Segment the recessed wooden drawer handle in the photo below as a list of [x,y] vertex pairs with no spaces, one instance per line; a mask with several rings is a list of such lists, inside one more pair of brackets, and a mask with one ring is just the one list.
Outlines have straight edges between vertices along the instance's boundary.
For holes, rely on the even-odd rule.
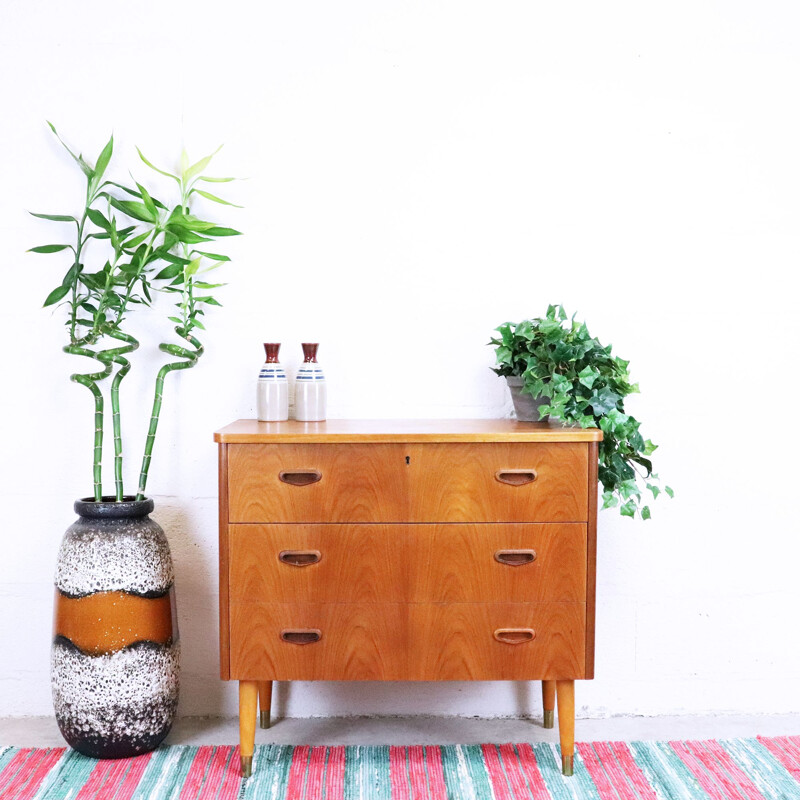
[[321,555],[320,551],[314,550],[284,550],[279,553],[279,560],[285,564],[297,567],[303,567],[318,563],[321,559]]
[[321,637],[321,631],[317,629],[285,629],[281,631],[280,637],[283,641],[291,644],[304,645],[314,643],[320,641]]
[[292,471],[281,471],[279,474],[280,481],[294,486],[305,486],[321,481],[322,475],[318,470],[294,470]]
[[495,475],[497,481],[512,486],[522,486],[530,483],[536,480],[537,474],[535,470],[529,469],[508,469],[497,471]]
[[534,640],[535,636],[535,630],[528,628],[502,628],[494,631],[494,638],[500,642],[510,644],[523,644]]
[[505,550],[497,550],[494,555],[495,560],[502,564],[510,566],[519,566],[532,563],[536,558],[536,552],[531,549],[509,549]]

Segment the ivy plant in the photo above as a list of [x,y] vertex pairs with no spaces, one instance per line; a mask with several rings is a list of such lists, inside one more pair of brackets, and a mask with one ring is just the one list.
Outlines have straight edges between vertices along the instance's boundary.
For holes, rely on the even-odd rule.
[[[166,341],[159,345],[161,351],[178,360],[164,364],[156,377],[152,412],[135,499],[143,499],[161,408],[165,375],[172,371],[194,367],[204,348],[194,333],[205,328],[201,320],[207,307],[221,305],[211,293],[223,283],[213,283],[208,273],[231,260],[226,255],[209,251],[217,238],[238,235],[238,231],[192,215],[192,203],[197,196],[225,206],[231,203],[199,187],[205,183],[233,181],[203,175],[215,153],[191,165],[184,151],[177,175],[156,167],[139,151],[140,158],[149,168],[177,183],[176,198],[171,207],[152,195],[140,182],[130,187],[104,178],[113,155],[114,144],[112,136],[93,164],[65,144],[52,124],[47,124],[86,178],[84,205],[78,215],[33,213],[35,217],[74,228],[68,241],[34,247],[30,252],[42,254],[70,253],[69,266],[61,281],[46,297],[44,307],[59,305],[65,309],[68,342],[63,349],[69,354],[95,359],[101,365],[93,372],[72,374],[71,380],[86,387],[93,394],[95,415],[93,462],[93,496],[96,501],[126,499],[123,488],[120,384],[132,366],[126,356],[137,349],[140,343],[122,328],[133,309],[152,304],[155,292],[167,292],[176,298],[177,311],[169,316],[177,336],[192,348]],[[102,487],[102,463],[106,400],[101,386],[109,377],[113,428],[115,493],[106,499]]]
[[[624,411],[624,399],[639,390],[638,385],[631,382],[627,361],[613,355],[611,345],[604,345],[590,334],[586,324],[569,317],[562,305],[550,305],[545,316],[502,325],[495,329],[500,337],[493,337],[490,342],[496,349],[496,375],[522,377],[522,391],[536,397],[547,397],[549,402],[539,407],[540,414],[567,425],[601,428],[604,437],[599,446],[598,476],[603,488],[603,508],[618,507],[622,516],[650,519],[649,494],[655,499],[662,491],[658,477],[653,471],[651,456],[658,446],[640,434],[640,422]],[[670,486],[664,486],[663,492],[672,497],[674,493]]]

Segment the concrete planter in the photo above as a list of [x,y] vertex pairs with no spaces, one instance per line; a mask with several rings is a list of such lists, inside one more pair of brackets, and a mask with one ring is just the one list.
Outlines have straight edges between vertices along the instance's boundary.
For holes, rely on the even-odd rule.
[[530,394],[522,392],[523,380],[521,377],[511,376],[507,376],[506,380],[509,388],[517,419],[521,421],[529,421],[534,422],[547,420],[547,416],[543,418],[539,416],[538,407],[544,404],[549,404],[549,397],[543,396],[534,398]]

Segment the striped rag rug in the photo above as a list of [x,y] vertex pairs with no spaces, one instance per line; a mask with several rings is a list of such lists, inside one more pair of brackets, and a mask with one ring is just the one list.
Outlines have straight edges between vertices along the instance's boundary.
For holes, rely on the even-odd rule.
[[706,800],[800,800],[800,736],[796,737],[667,742],[599,742],[578,744],[573,778],[561,776],[558,746],[546,743],[427,746],[317,746],[257,745],[250,779],[239,778],[239,751],[233,746],[167,746],[138,758],[101,762],[64,749],[0,748],[0,799],[5,800],[264,800],[513,800]]

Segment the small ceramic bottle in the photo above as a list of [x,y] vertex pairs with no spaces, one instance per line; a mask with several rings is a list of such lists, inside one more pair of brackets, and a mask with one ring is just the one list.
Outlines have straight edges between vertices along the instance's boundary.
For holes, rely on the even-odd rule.
[[280,343],[265,343],[266,361],[260,372],[257,387],[257,417],[259,421],[281,421],[288,420],[289,385],[285,372],[278,360],[278,354],[280,347]]
[[319,343],[302,343],[304,361],[298,371],[295,386],[295,416],[298,421],[320,421],[326,419],[326,383],[324,374],[316,359]]

